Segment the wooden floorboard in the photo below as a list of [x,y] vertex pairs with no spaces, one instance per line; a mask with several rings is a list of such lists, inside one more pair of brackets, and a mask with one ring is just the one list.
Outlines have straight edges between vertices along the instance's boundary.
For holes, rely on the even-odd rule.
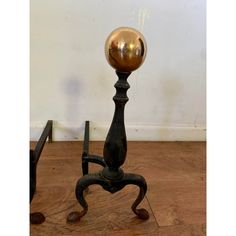
[[[148,184],[148,191],[145,198],[140,206],[146,208],[150,214],[149,220],[145,221],[137,219],[130,208],[138,193],[138,189],[134,186],[127,186],[122,190],[114,194],[104,191],[100,186],[91,186],[86,197],[89,207],[88,212],[77,225],[70,225],[66,223],[66,216],[72,211],[81,209],[75,197],[74,190],[76,182],[82,174],[81,167],[81,162],[82,142],[54,142],[52,143],[46,143],[38,164],[37,179],[37,191],[31,204],[31,212],[39,211],[44,213],[46,217],[46,221],[40,225],[30,225],[30,236],[88,235],[146,235],[169,236],[202,236],[206,235],[206,146],[205,142],[128,142],[128,149],[127,158],[123,167],[123,171],[141,174],[144,176]],[[90,153],[102,155],[103,147],[104,142],[91,142],[90,147]],[[95,164],[91,164],[90,168],[90,172],[100,171],[101,167]],[[36,142],[31,142],[30,145],[33,149]]]

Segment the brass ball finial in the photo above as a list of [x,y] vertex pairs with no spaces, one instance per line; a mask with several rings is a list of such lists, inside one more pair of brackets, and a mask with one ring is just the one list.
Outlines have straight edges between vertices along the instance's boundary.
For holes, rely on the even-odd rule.
[[141,33],[136,30],[132,28],[126,27],[120,27],[111,32],[106,41],[105,46],[105,52],[106,58],[108,62],[112,67],[118,71],[123,72],[131,72],[135,70],[141,66],[145,59],[146,55],[147,48],[145,39]]

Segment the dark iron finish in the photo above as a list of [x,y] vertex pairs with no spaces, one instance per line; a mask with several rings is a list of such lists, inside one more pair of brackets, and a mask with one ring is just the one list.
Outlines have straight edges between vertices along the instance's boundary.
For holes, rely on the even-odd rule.
[[[115,103],[115,110],[113,118],[104,146],[103,155],[104,153],[104,159],[100,157],[91,155],[88,154],[89,146],[89,123],[87,120],[85,125],[84,146],[82,161],[83,176],[78,180],[75,191],[76,197],[78,201],[83,208],[82,212],[72,212],[68,215],[67,220],[68,223],[74,223],[79,221],[88,211],[88,205],[84,197],[84,191],[91,185],[96,184],[101,185],[103,189],[111,193],[114,193],[122,189],[127,185],[132,184],[138,186],[140,190],[137,198],[134,202],[131,208],[136,215],[141,219],[149,219],[149,213],[144,209],[137,209],[137,207],[143,199],[147,190],[147,185],[145,179],[140,175],[128,173],[124,173],[120,167],[125,162],[127,149],[127,144],[124,120],[124,113],[125,105],[128,100],[126,93],[130,86],[127,81],[128,76],[132,73],[128,72],[122,72],[116,71],[119,80],[115,83],[116,93],[113,99]],[[105,166],[101,172],[93,174],[88,174],[88,162],[93,162]]]
[[127,79],[131,72],[116,72],[119,78],[115,85],[116,93],[113,99],[115,103],[115,110],[113,118],[105,143],[103,153],[105,162],[107,166],[103,171],[103,176],[111,180],[120,178],[124,175],[123,171],[119,167],[125,162],[127,149],[127,144],[125,128],[124,121],[124,111],[126,102],[129,100],[126,94],[127,91],[130,87],[127,81]]
[[45,220],[45,216],[40,212],[33,212],[35,213],[31,213],[30,216],[30,223],[33,224],[42,224]]
[[[45,143],[48,137],[48,142],[52,142],[52,131],[53,121],[51,120],[49,120],[46,125],[38,141],[34,150],[31,150],[30,148],[30,204],[34,196],[36,190],[37,176],[36,171],[37,173],[37,164],[40,158],[41,153],[44,147]],[[43,214],[39,212],[35,212],[37,213],[31,213],[30,216],[30,222],[33,224],[40,224],[44,222],[45,220],[45,218]]]
[[85,124],[84,140],[83,147],[83,151],[82,156],[87,156],[89,153],[89,136],[90,138],[89,134],[89,130],[90,126],[89,121],[86,121]]

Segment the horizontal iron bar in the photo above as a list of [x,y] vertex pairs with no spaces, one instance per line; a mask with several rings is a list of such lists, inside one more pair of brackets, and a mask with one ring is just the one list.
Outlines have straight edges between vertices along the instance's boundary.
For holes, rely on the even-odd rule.
[[103,165],[101,166],[106,167],[106,164],[103,158],[104,157],[102,157],[95,155],[89,155],[87,156],[83,156],[82,160],[85,161],[98,164]]

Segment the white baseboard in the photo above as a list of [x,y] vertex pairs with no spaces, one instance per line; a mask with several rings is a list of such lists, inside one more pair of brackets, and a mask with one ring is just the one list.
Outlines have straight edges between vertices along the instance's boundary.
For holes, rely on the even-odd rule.
[[[128,141],[206,141],[206,127],[191,127],[187,126],[179,127],[169,127],[154,125],[136,125],[138,126],[130,125],[126,125],[126,132]],[[83,140],[84,132],[84,124],[77,125],[64,125],[61,123],[54,121],[53,126],[53,141],[74,141]],[[106,137],[110,125],[103,125],[92,122],[90,122],[90,141],[104,141]],[[41,134],[46,123],[44,124],[40,123],[32,125],[30,128],[30,141],[37,141]]]

